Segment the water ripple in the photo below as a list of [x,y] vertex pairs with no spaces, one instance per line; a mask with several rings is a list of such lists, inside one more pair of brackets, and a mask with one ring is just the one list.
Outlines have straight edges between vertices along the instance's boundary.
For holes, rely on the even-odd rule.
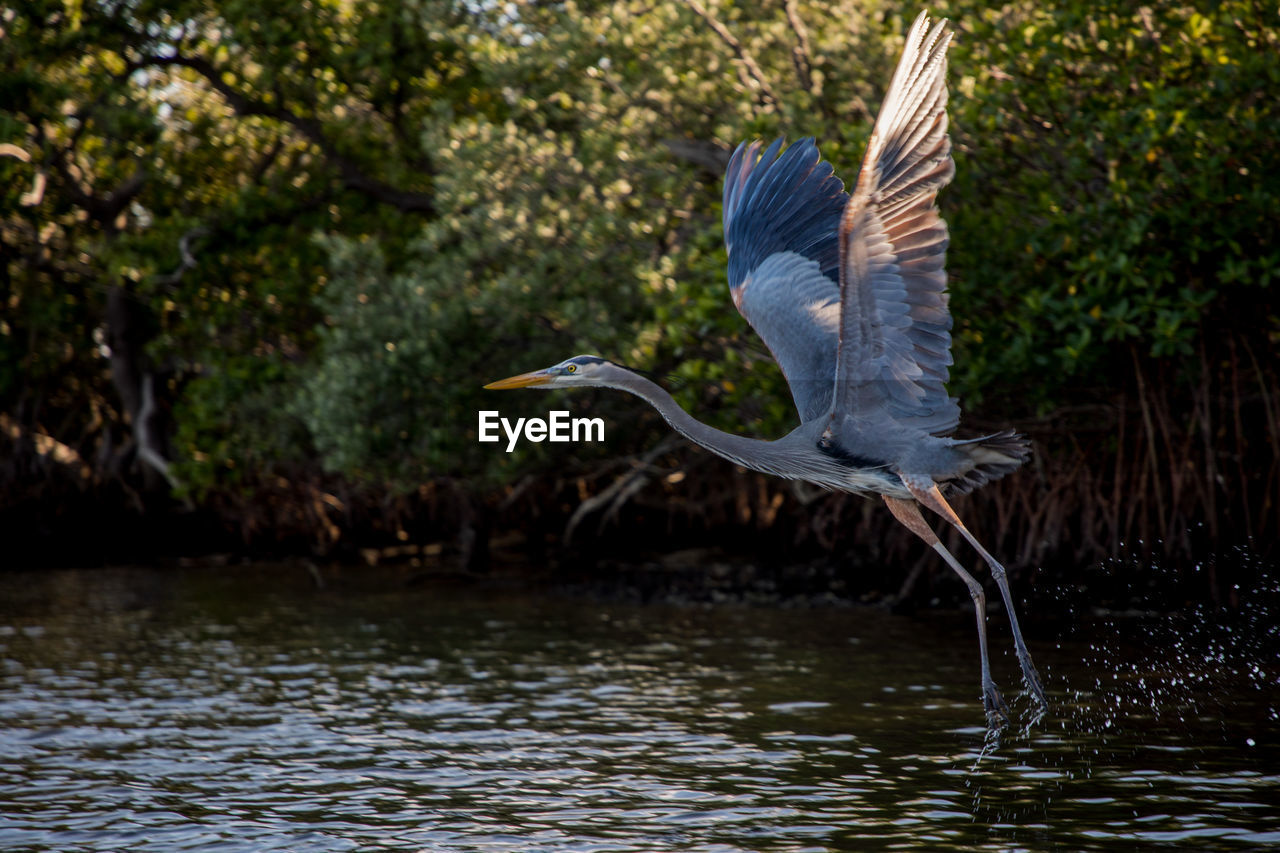
[[[1170,706],[1070,688],[1085,652],[1067,642],[1048,662],[1061,712],[1031,732],[987,749],[973,692],[972,650],[942,629],[881,614],[636,609],[539,600],[390,595],[281,596],[270,577],[217,584],[199,576],[144,577],[171,606],[163,610],[133,607],[138,592],[105,572],[0,607],[0,849],[22,851],[89,850],[796,851],[886,849],[1131,849],[1135,846],[1233,845],[1244,848],[1280,843],[1280,819],[1269,805],[1280,791],[1274,701],[1252,678],[1236,693],[1225,687],[1231,715],[1180,714],[1186,674],[1149,667],[1142,677]],[[1242,674],[1273,667],[1233,662]]]

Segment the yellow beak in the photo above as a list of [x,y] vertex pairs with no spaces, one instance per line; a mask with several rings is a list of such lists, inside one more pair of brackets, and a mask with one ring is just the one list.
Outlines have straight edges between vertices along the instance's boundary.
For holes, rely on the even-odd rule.
[[549,383],[553,377],[544,370],[540,370],[514,376],[496,381],[482,386],[487,390],[504,390],[528,387],[532,387]]

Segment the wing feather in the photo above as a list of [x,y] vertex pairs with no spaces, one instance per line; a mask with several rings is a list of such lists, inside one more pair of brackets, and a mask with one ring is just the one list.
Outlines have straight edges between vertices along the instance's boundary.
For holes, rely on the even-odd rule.
[[947,303],[945,261],[948,232],[935,204],[937,192],[955,173],[947,127],[946,52],[951,36],[944,20],[931,26],[924,12],[914,22],[870,140],[856,187],[843,214],[839,228],[841,317],[834,392],[835,412],[867,416],[882,412],[896,421],[942,435],[956,428],[960,408],[944,387],[949,376],[951,319]]
[[783,150],[780,138],[761,154],[759,142],[738,146],[728,166],[724,191],[723,220],[729,259],[729,285],[733,302],[767,345],[786,377],[802,421],[809,421],[830,412],[840,313],[838,228],[848,197],[830,164],[822,160],[812,139],[800,140]]

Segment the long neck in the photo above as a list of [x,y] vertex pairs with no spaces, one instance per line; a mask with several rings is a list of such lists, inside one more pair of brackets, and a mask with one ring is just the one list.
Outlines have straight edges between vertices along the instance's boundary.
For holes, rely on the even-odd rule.
[[607,385],[640,397],[653,406],[672,428],[693,442],[737,464],[753,469],[783,476],[795,476],[796,472],[787,463],[787,458],[777,443],[740,436],[725,432],[700,422],[684,410],[667,391],[648,379],[633,373],[619,369],[619,377],[609,377]]

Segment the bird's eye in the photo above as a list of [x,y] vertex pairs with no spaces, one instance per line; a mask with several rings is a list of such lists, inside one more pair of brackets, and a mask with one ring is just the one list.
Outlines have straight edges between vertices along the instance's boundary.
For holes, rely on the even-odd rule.
[[571,364],[566,367],[566,372],[571,374],[577,371],[577,364]]

